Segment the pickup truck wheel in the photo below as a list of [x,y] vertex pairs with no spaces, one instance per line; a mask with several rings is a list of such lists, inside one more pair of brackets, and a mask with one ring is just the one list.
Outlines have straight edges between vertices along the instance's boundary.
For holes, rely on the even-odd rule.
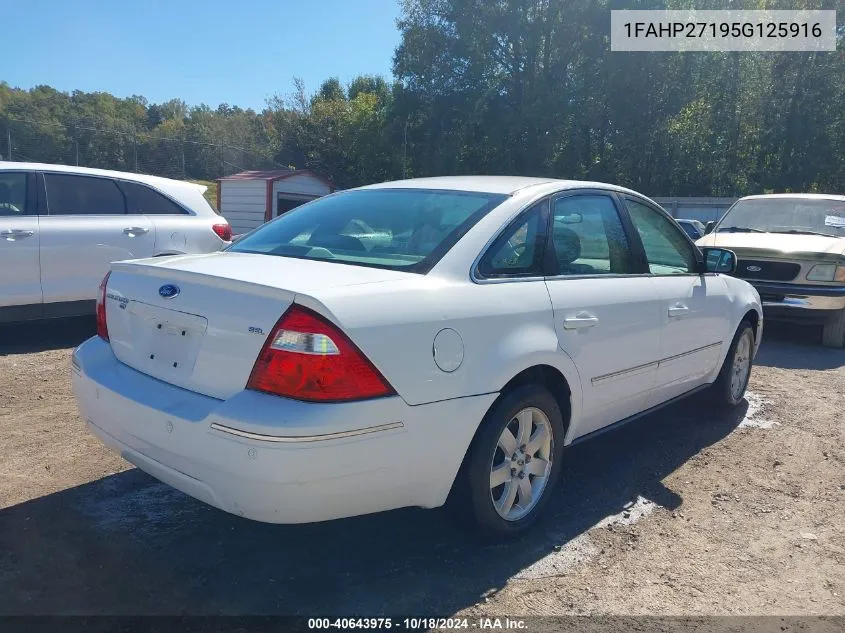
[[824,325],[822,341],[825,346],[837,348],[845,347],[845,309],[836,312],[835,316]]
[[754,352],[755,341],[753,328],[748,321],[742,321],[739,326],[732,341],[731,346],[716,381],[712,384],[711,391],[712,399],[717,406],[728,408],[736,407],[743,399],[750,377]]
[[554,397],[542,386],[529,385],[516,388],[503,396],[488,412],[468,451],[448,504],[453,512],[476,529],[486,540],[498,540],[519,535],[527,530],[537,521],[555,490],[560,474],[565,431],[560,410]]

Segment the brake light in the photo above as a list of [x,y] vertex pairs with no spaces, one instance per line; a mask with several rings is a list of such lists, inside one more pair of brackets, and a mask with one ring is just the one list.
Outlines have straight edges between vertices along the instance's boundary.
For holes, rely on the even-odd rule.
[[293,305],[279,320],[264,345],[255,363],[246,388],[299,400],[317,402],[335,402],[366,399],[392,395],[394,391],[381,374],[346,335],[324,317],[302,306]]
[[227,223],[221,223],[219,224],[213,224],[212,229],[217,236],[224,241],[232,241],[232,231],[231,226]]
[[106,315],[106,293],[107,285],[111,272],[109,271],[102,280],[100,284],[96,302],[96,317],[97,335],[106,341],[109,341],[109,336]]

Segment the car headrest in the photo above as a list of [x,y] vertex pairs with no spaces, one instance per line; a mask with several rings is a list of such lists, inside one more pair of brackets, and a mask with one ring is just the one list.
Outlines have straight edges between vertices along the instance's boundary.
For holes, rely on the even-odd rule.
[[351,236],[332,234],[324,234],[322,235],[316,234],[311,236],[308,242],[309,246],[321,247],[329,249],[337,249],[351,251],[362,251],[367,250],[361,240]]
[[580,239],[574,231],[565,227],[554,227],[554,242],[558,262],[562,266],[567,266],[579,258],[581,254],[581,246]]

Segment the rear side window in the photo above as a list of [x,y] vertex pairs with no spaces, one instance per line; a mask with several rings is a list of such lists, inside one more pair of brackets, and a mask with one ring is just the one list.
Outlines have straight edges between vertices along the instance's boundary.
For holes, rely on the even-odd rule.
[[559,275],[632,274],[636,272],[631,252],[622,223],[613,200],[608,195],[594,194],[563,196],[554,201],[552,211],[552,242]]
[[26,194],[27,186],[27,174],[22,172],[0,172],[0,217],[19,217],[29,215],[35,215],[34,210],[30,210],[27,206],[27,198]]
[[75,175],[46,173],[44,176],[46,188],[49,215],[124,215],[126,211],[124,197],[122,193],[114,181],[110,179]]
[[312,259],[421,273],[426,273],[479,219],[504,200],[506,196],[486,193],[416,189],[370,189],[344,192],[321,198],[292,210],[266,224],[233,245],[227,250],[308,259]]
[[544,211],[548,203],[542,202],[520,215],[495,241],[480,262],[478,271],[484,278],[505,278],[542,276],[545,229]]
[[141,184],[121,180],[120,186],[126,195],[127,207],[127,213],[132,214],[157,215],[183,215],[187,213],[174,202],[151,188]]

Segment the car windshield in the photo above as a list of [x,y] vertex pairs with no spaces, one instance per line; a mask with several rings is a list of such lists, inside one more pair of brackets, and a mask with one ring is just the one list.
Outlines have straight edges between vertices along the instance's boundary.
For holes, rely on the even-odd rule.
[[508,196],[486,193],[416,189],[371,189],[343,192],[322,198],[292,210],[241,239],[227,249],[232,252],[243,252],[328,261],[421,273],[427,272],[479,219],[504,200]]
[[845,201],[830,199],[784,198],[739,200],[720,222],[717,231],[724,232],[738,232],[742,231],[779,233],[820,234],[845,237]]

